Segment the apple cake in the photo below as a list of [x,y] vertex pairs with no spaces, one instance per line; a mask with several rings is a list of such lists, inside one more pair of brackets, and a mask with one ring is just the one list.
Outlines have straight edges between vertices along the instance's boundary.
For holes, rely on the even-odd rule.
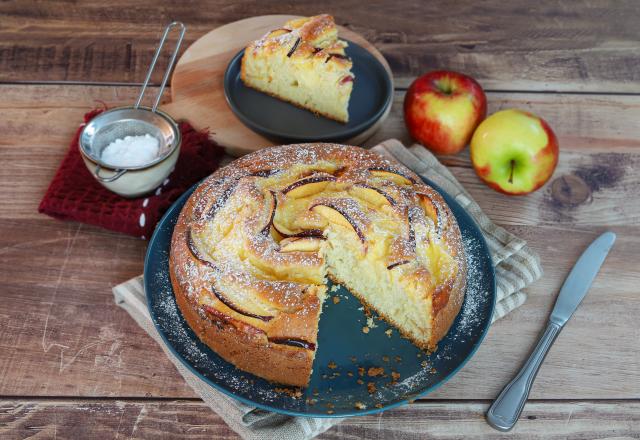
[[338,30],[331,15],[319,15],[287,21],[281,28],[272,31],[246,47],[241,63],[241,79],[245,85],[326,117],[344,123],[349,121],[348,107],[349,100],[353,86],[354,76],[351,72],[352,62],[345,54],[346,42],[338,39]]
[[371,308],[420,348],[432,350],[448,330],[460,310],[466,285],[466,260],[457,223],[441,196],[409,170],[374,153],[360,148],[333,144],[301,144],[264,149],[248,155],[215,172],[199,186],[185,204],[174,229],[170,257],[170,273],[177,303],[189,325],[202,340],[223,358],[241,369],[275,382],[303,387],[308,383],[317,346],[318,322],[327,290],[327,278],[343,285],[364,304]]

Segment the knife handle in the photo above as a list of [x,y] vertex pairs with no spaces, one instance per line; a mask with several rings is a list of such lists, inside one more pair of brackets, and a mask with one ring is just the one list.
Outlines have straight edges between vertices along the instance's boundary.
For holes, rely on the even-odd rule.
[[532,385],[540,367],[542,364],[549,350],[559,333],[562,327],[555,323],[549,322],[544,332],[530,356],[515,378],[509,383],[505,387],[497,398],[493,403],[487,412],[486,417],[489,424],[496,429],[505,432],[511,430],[517,421],[521,414],[529,394]]

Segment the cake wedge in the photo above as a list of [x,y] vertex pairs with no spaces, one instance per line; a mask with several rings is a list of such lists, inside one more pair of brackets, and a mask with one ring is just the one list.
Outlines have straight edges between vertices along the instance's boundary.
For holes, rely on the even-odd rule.
[[348,43],[338,38],[338,31],[332,16],[324,14],[316,16],[296,19],[288,21],[280,28],[271,31],[246,47],[241,63],[241,79],[245,85],[328,118],[344,123],[349,121],[348,106],[355,78],[351,71],[352,61],[344,54]]

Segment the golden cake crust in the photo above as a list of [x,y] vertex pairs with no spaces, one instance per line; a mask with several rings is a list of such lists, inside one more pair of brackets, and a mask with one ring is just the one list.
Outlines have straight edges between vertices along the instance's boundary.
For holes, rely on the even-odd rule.
[[[177,303],[186,321],[202,340],[222,357],[241,369],[275,382],[299,386],[306,385],[311,372],[316,345],[318,320],[325,294],[324,279],[327,275],[323,255],[306,250],[285,253],[285,242],[298,241],[300,237],[275,242],[273,228],[274,216],[278,201],[283,202],[276,194],[289,190],[270,183],[289,173],[297,179],[313,179],[351,185],[366,181],[374,174],[399,191],[421,194],[436,205],[442,245],[458,264],[441,285],[435,285],[428,271],[406,271],[410,279],[426,279],[433,288],[420,293],[432,311],[431,336],[429,341],[413,341],[423,348],[432,349],[448,331],[463,303],[466,279],[466,264],[459,230],[453,216],[443,199],[408,169],[379,155],[357,147],[318,143],[285,146],[264,149],[243,157],[216,171],[200,185],[185,204],[174,229],[170,257],[171,280]],[[324,239],[310,222],[299,235],[310,242],[322,243]],[[420,196],[411,196],[406,203],[415,211]],[[408,184],[404,189],[393,183],[394,179]],[[383,317],[393,324],[392,317],[378,310]],[[421,222],[430,225],[427,212]],[[408,209],[403,205],[392,208],[397,210]],[[213,234],[215,243],[206,242]]]
[[219,355],[239,368],[274,382],[300,386],[306,385],[312,367],[313,355],[311,351],[279,344],[275,346],[253,338],[251,329],[243,330],[243,326],[239,328],[232,318],[221,313],[207,313],[188,301],[187,296],[180,289],[174,274],[173,257],[170,262],[171,279],[176,295],[176,300],[185,320],[201,340],[210,347]]

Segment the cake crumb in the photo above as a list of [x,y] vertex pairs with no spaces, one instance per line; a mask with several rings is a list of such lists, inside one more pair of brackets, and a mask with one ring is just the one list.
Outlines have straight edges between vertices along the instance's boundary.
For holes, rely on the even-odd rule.
[[395,356],[395,361],[399,363],[402,362],[402,358],[399,356]]
[[374,321],[372,317],[368,317],[367,320],[367,326],[370,328],[376,328],[377,326],[377,325]]
[[357,401],[356,403],[355,401],[354,407],[359,410],[363,410],[366,409],[366,405],[363,403],[359,401]]
[[383,408],[383,405],[380,403],[378,403],[374,406],[379,409]]
[[324,405],[329,408],[333,408],[335,407],[334,404],[330,403],[332,402],[328,402]]
[[357,382],[357,384],[362,385],[364,384],[363,380],[359,379],[355,382]]
[[392,336],[393,330],[391,329],[389,329],[385,331],[385,334],[390,338]]
[[377,391],[375,383],[371,382],[370,382],[368,383],[367,384],[367,390],[369,394],[372,394],[376,392]]
[[332,299],[334,304],[338,304],[340,302],[340,298],[337,296],[333,296],[333,298]]
[[370,367],[367,373],[369,377],[375,377],[384,374],[384,368],[382,367]]
[[362,377],[363,376],[365,371],[364,367],[358,367],[358,375]]
[[352,372],[350,371],[348,373],[347,371],[347,375],[350,377],[353,377],[354,376]]
[[337,364],[333,361],[330,361],[328,365],[328,368],[332,369],[336,369],[337,368]]
[[365,326],[362,328],[362,332],[366,334],[370,333],[369,332],[369,327]]
[[302,397],[302,392],[299,388],[295,389],[287,388],[281,388],[277,387],[276,386],[275,391],[279,393],[283,393],[288,395],[292,398],[297,399],[301,397]]
[[382,358],[384,362],[388,363],[390,360],[389,356],[385,355]]
[[350,358],[351,362],[355,363],[357,360],[358,359],[354,356],[351,356]]
[[400,373],[393,371],[391,373],[392,379],[391,384],[393,384],[397,383],[401,376]]
[[428,362],[425,360],[421,362],[421,366],[425,368],[428,366]]
[[330,289],[331,292],[335,292],[339,290],[340,289],[340,285],[338,284],[333,284],[331,288]]
[[333,410],[329,410],[325,412],[328,414],[332,414],[335,412]]

